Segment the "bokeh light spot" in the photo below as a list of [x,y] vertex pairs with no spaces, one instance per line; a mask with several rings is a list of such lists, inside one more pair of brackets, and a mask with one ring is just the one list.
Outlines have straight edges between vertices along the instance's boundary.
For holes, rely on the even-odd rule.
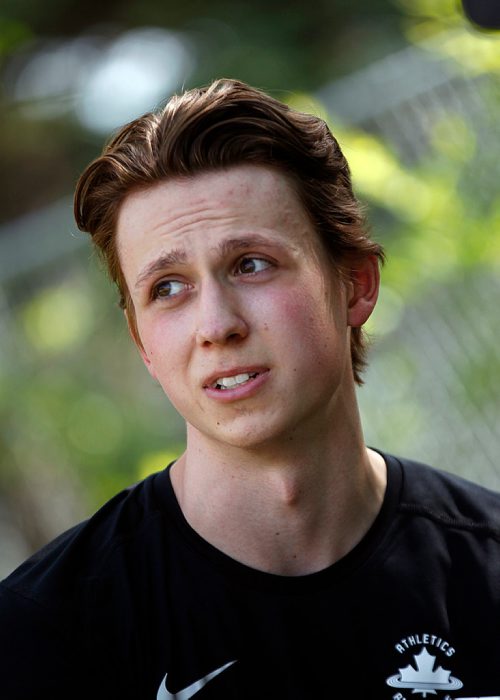
[[91,313],[91,305],[82,290],[67,284],[42,290],[24,309],[22,318],[26,335],[34,347],[43,352],[59,352],[78,344],[87,336],[92,322]]

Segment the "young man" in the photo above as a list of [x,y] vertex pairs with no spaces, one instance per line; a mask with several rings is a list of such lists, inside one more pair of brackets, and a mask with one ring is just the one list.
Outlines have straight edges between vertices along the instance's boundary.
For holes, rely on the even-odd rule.
[[368,235],[351,187],[348,164],[323,121],[295,111],[243,83],[225,80],[171,99],[162,111],[142,117],[123,128],[79,180],[74,208],[80,229],[90,232],[119,288],[130,331],[147,368],[187,422],[186,452],[164,471],[117,495],[93,517],[67,532],[23,565],[2,583],[1,618],[2,699],[18,700],[36,697],[151,700],[230,698],[296,699],[331,698],[500,697],[500,496],[437,470],[366,448],[354,392],[366,358],[362,327],[376,304],[383,251]]

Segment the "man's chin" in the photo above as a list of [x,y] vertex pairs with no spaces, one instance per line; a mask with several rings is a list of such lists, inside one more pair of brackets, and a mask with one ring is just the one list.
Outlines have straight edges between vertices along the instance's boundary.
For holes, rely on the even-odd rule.
[[198,439],[206,443],[211,443],[218,446],[224,446],[225,449],[230,448],[245,450],[251,452],[263,450],[279,443],[284,440],[282,431],[275,430],[269,421],[259,421],[259,424],[253,424],[249,422],[241,421],[232,421],[225,424],[221,421],[216,426],[209,429],[201,428],[195,429],[198,434]]

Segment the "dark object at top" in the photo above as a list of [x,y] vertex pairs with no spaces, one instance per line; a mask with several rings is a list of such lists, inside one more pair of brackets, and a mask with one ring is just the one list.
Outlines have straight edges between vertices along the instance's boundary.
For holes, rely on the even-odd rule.
[[500,0],[462,0],[462,4],[464,12],[468,20],[479,27],[485,29],[500,30]]

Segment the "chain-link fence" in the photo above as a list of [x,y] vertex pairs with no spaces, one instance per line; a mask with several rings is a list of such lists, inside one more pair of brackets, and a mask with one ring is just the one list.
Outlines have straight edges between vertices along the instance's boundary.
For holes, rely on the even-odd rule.
[[[359,392],[367,443],[428,462],[495,488],[500,488],[500,351],[500,265],[488,264],[487,255],[478,255],[479,262],[464,265],[443,280],[426,281],[417,295],[397,308],[398,321],[392,331],[379,337],[374,323],[375,340],[365,386]],[[498,73],[465,70],[455,61],[443,56],[437,49],[456,40],[452,32],[435,38],[420,46],[410,47],[321,90],[320,96],[324,103],[345,122],[377,135],[394,150],[403,163],[414,165],[422,161],[431,149],[433,126],[450,113],[459,117],[458,126],[465,124],[474,141],[474,153],[456,185],[473,194],[473,205],[477,212],[488,212],[498,205],[500,176],[500,81]],[[494,218],[489,234],[492,239],[500,239],[500,217]],[[472,216],[468,235],[472,240],[477,234]],[[463,130],[455,135],[459,149]]]

